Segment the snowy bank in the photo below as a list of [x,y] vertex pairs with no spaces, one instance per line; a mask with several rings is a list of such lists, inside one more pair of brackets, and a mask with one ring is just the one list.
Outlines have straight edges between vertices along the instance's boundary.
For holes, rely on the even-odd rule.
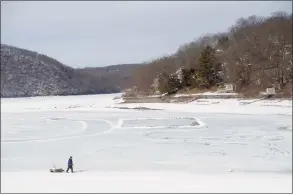
[[188,94],[177,94],[173,97],[177,97],[190,96],[195,96],[193,97],[198,96],[220,96],[218,95],[223,96],[234,96],[236,97],[240,95],[237,93],[232,93],[216,92],[204,92],[204,93]]
[[277,99],[271,100],[251,99],[253,100],[229,99],[198,99],[188,103],[120,103],[124,101],[120,98],[121,94],[111,94],[107,95],[96,95],[74,96],[63,96],[45,97],[23,98],[7,98],[1,99],[1,113],[10,112],[27,112],[50,111],[93,111],[106,112],[115,110],[116,111],[125,111],[128,109],[146,110],[148,109],[181,112],[223,113],[240,114],[279,114],[292,115],[292,100]]
[[109,192],[125,193],[154,192],[164,193],[205,192],[250,192],[273,193],[288,193],[292,192],[292,177],[287,175],[271,174],[262,175],[250,173],[251,174],[237,174],[233,173],[209,175],[202,174],[159,172],[98,172],[84,172],[72,174],[67,173],[31,172],[1,172],[1,191],[6,193],[10,192],[45,193],[61,192],[74,193],[86,193]]
[[183,104],[175,103],[139,103],[121,104],[117,104],[110,106],[118,108],[124,107],[131,108],[143,107],[151,109],[160,109],[168,111],[183,112],[191,112],[212,113],[245,114],[279,114],[292,115],[292,100],[249,100],[227,99],[199,99],[189,103],[181,103]]

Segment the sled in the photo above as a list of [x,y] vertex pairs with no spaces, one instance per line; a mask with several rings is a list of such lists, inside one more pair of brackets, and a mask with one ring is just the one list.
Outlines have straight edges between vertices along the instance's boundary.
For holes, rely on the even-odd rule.
[[57,169],[49,169],[51,173],[63,173],[65,170],[61,168]]

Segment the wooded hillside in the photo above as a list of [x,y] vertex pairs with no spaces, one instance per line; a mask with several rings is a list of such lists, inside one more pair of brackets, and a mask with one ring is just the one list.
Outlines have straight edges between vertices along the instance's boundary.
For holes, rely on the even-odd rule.
[[231,83],[236,85],[236,91],[251,95],[255,95],[269,87],[275,87],[277,91],[283,91],[285,95],[292,95],[292,15],[284,12],[276,12],[267,17],[251,16],[247,18],[241,18],[236,21],[235,25],[231,26],[227,32],[219,33],[200,37],[194,41],[188,44],[180,46],[176,53],[169,56],[165,56],[144,64],[137,68],[133,76],[133,85],[137,87],[138,91],[142,93],[149,94],[158,91],[162,93],[168,92],[169,93],[175,92],[181,89],[184,90],[218,87],[225,83]]

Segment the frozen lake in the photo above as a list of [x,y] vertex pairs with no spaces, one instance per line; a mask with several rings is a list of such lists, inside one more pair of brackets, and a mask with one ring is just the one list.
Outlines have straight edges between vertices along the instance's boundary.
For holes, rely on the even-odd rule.
[[[19,113],[2,113],[1,139],[2,143],[1,149],[2,171],[46,170],[54,165],[65,168],[68,156],[73,155],[77,169],[90,170],[127,170],[143,168],[161,168],[182,169],[190,171],[213,171],[226,172],[229,167],[239,171],[286,172],[292,172],[292,122],[291,116],[277,115],[247,115],[225,114],[189,113],[179,113],[147,110],[141,111],[122,111],[117,112],[113,111],[109,112],[41,112]],[[193,119],[186,119],[191,117],[201,121],[206,125],[191,125]]]
[[[23,108],[16,106],[22,103],[14,99],[6,101],[6,108],[1,114],[1,172],[37,172],[46,171],[54,165],[59,168],[66,168],[68,156],[73,156],[75,171],[102,172],[134,172],[141,171],[184,172],[198,174],[229,174],[232,168],[233,173],[256,173],[260,175],[273,174],[280,174],[292,177],[292,115],[280,114],[248,114],[232,113],[206,112],[202,112],[158,110],[123,110],[109,107],[111,100],[106,103],[99,103],[100,109],[96,107],[91,109],[67,109],[61,108],[62,101],[58,104],[38,103],[33,103],[34,99],[29,99],[30,104]],[[90,102],[73,101],[69,106],[75,106],[84,107],[84,103]],[[28,108],[34,109],[34,111],[23,111]],[[12,110],[8,108],[7,102],[11,105]],[[86,104],[91,107],[95,105]]]

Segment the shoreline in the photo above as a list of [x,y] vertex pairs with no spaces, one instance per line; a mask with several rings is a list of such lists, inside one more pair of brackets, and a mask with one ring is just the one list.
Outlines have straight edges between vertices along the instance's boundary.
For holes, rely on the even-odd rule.
[[184,98],[171,98],[167,100],[163,100],[159,98],[137,97],[133,98],[122,98],[123,102],[118,103],[118,105],[137,104],[191,104],[195,102],[212,101],[226,101],[224,100],[239,101],[241,104],[243,101],[243,105],[248,104],[252,104],[256,102],[261,102],[261,101],[265,102],[280,101],[291,101],[292,103],[292,99],[284,98],[271,98],[267,99],[259,98],[233,98],[192,98],[188,97]]
[[125,100],[120,92],[120,94],[105,95],[94,95],[78,97],[79,96],[63,97],[52,97],[32,98],[10,99],[1,99],[1,113],[20,113],[46,111],[44,112],[61,111],[70,112],[74,111],[107,112],[115,110],[119,112],[127,111],[124,109],[135,109],[132,111],[153,110],[178,111],[200,113],[198,112],[207,113],[214,113],[265,114],[281,114],[292,115],[292,99],[284,98],[271,98],[267,99],[261,98],[248,99],[238,98],[215,98],[215,94],[210,96],[214,98],[207,99],[203,98],[195,98],[192,96],[193,100],[186,101],[186,98],[190,98],[190,96],[182,96],[170,98],[169,101],[162,102],[161,97],[159,96],[137,97],[131,99],[134,101]]
[[198,94],[184,94],[166,95],[140,96],[126,97],[122,96],[121,98],[124,102],[122,103],[189,103],[198,100],[206,99],[219,100],[231,99],[242,100],[246,101],[247,100],[292,100],[292,97],[284,97],[280,94],[272,95],[262,95],[254,97],[244,97],[243,95],[236,93],[212,93],[210,94],[200,93]]

